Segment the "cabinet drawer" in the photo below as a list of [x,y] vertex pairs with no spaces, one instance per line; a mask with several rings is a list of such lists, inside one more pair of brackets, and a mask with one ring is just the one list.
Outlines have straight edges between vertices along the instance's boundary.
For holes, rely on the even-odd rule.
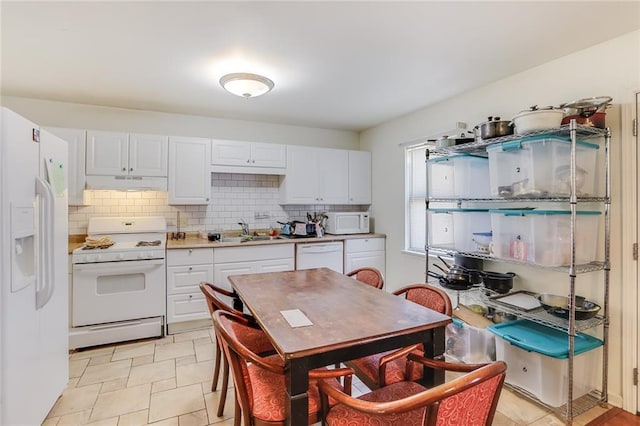
[[216,263],[241,262],[246,261],[250,262],[262,260],[294,258],[294,243],[289,244],[278,244],[258,246],[217,248],[215,250],[215,255]]
[[170,266],[204,264],[213,264],[213,248],[201,248],[199,249],[187,249],[167,250],[167,265]]
[[360,239],[350,239],[345,241],[345,251],[348,253],[356,252],[373,251],[381,251],[385,250],[385,238],[362,238]]
[[213,264],[207,265],[179,266],[173,266],[167,267],[167,293],[168,295],[180,293],[185,293],[200,292],[199,287],[200,282],[204,281],[208,282],[212,282],[213,276]]
[[209,313],[204,295],[201,293],[189,293],[191,294],[171,295],[167,297],[167,323],[205,319],[209,318]]

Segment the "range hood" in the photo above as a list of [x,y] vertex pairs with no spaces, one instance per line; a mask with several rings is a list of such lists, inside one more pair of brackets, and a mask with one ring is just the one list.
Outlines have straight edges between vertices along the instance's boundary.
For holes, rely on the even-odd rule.
[[167,181],[167,177],[148,177],[123,175],[119,176],[96,176],[86,175],[86,189],[105,190],[138,191],[154,190],[155,191],[167,191],[168,186]]

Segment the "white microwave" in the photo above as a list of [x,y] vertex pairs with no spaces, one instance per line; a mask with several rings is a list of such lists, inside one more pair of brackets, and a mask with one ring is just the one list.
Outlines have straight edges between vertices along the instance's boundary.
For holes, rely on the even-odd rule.
[[343,234],[351,234],[368,233],[370,232],[369,213],[355,212],[328,212],[327,215],[328,219],[326,224],[325,233],[332,234],[338,235]]

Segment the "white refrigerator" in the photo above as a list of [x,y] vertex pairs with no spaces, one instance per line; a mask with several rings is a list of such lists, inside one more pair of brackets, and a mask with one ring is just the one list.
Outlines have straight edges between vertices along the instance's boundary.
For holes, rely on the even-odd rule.
[[66,386],[68,379],[68,250],[67,183],[67,143],[12,111],[2,107],[0,123],[0,363],[0,426],[40,425]]

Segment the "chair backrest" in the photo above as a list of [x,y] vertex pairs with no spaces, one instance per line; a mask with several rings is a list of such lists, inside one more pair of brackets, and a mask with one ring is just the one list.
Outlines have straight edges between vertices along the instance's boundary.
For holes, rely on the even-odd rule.
[[426,284],[413,284],[399,289],[393,292],[394,295],[402,296],[411,301],[443,314],[451,316],[453,311],[451,301],[449,297],[445,291],[437,287]]
[[[373,391],[370,398],[362,397],[358,399],[345,394],[329,386],[323,382],[319,383],[325,405],[328,397],[333,397],[340,405],[328,410],[327,423],[331,425],[340,424],[394,424],[432,426],[460,425],[487,426],[491,425],[493,420],[506,374],[506,365],[502,360],[484,365],[462,365],[458,368],[449,368],[457,365],[424,359],[426,365],[432,364],[437,368],[468,373],[432,388],[425,389],[416,383],[409,381],[398,382]],[[410,359],[418,359],[422,357],[410,355]]]
[[234,313],[240,316],[247,317],[249,316],[233,308],[223,301],[218,295],[220,294],[229,297],[234,297],[233,293],[207,282],[201,282],[199,285],[200,289],[205,296],[208,308],[211,315],[217,310],[221,310]]
[[494,417],[502,387],[504,383],[506,372],[506,364],[501,361],[496,361],[463,376],[451,382],[438,386],[444,388],[441,398],[427,406],[424,422],[424,426],[441,426],[453,424],[478,425],[491,425]]
[[240,406],[245,425],[250,425],[253,411],[253,389],[249,378],[248,363],[254,364],[273,373],[284,375],[284,368],[280,365],[268,363],[242,343],[242,336],[251,332],[252,327],[247,319],[232,313],[221,310],[216,310],[213,315],[214,327],[217,339],[221,345],[232,371],[237,401]]
[[352,271],[346,274],[348,276],[353,277],[358,281],[362,282],[371,286],[378,289],[382,289],[384,285],[384,279],[382,273],[377,269],[373,267],[363,267]]

